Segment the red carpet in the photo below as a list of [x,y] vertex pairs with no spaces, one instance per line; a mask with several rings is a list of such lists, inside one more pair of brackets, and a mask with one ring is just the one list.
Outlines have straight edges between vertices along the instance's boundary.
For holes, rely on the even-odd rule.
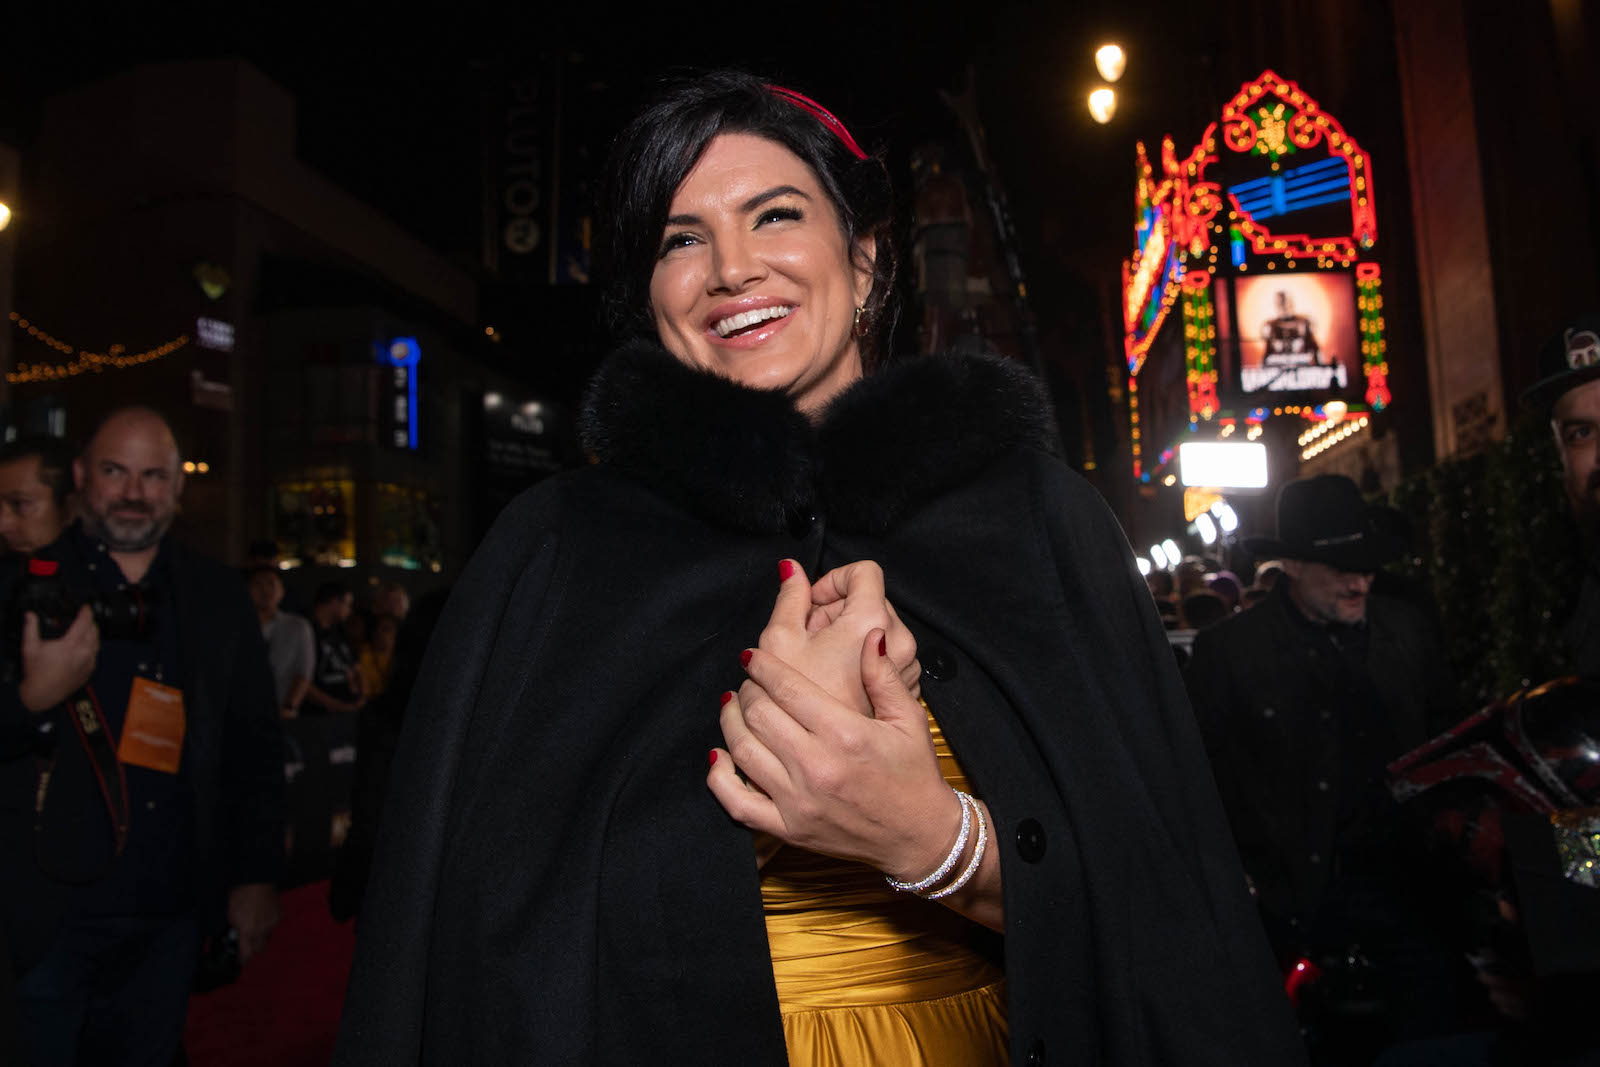
[[238,982],[191,999],[185,1035],[185,1047],[191,1067],[325,1067],[331,1056],[355,941],[355,923],[336,924],[328,913],[328,882],[318,882],[283,893],[281,900],[282,918],[263,952],[246,966]]

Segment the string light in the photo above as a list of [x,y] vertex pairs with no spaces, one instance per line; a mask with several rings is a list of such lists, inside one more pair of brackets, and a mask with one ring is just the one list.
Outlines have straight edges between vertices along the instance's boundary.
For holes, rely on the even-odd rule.
[[164,344],[136,353],[128,353],[121,344],[111,344],[103,354],[76,347],[43,330],[17,312],[11,312],[8,317],[15,327],[39,342],[65,355],[74,357],[70,362],[62,364],[18,362],[14,371],[7,373],[6,379],[9,384],[25,384],[69,379],[88,372],[98,373],[108,369],[123,369],[148,363],[162,358],[188,345],[190,340],[189,334],[182,334]]
[[1301,455],[1302,461],[1308,460],[1339,444],[1367,428],[1370,421],[1367,416],[1360,416],[1351,421],[1346,422],[1343,427],[1302,450]]
[[1188,394],[1191,412],[1209,420],[1219,409],[1217,390],[1218,377],[1215,317],[1210,289],[1211,274],[1205,271],[1193,271],[1185,276],[1182,284]]

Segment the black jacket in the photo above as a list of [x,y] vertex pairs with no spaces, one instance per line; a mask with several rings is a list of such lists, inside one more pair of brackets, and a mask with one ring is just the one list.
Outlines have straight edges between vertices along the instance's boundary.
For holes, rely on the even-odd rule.
[[1453,723],[1460,712],[1455,684],[1433,628],[1421,611],[1405,602],[1373,595],[1367,604],[1366,662],[1355,662],[1315,628],[1294,614],[1285,580],[1259,604],[1197,634],[1185,678],[1244,866],[1251,876],[1279,946],[1285,952],[1310,921],[1330,882],[1341,818],[1358,799],[1340,792],[1351,717],[1372,715],[1374,748],[1382,762],[1394,759]]
[[1280,1064],[1300,1057],[1165,638],[1121,532],[1094,491],[1043,450],[1053,431],[1034,379],[1008,361],[928,359],[894,366],[848,389],[814,431],[781,393],[757,392],[680,366],[660,349],[637,347],[611,357],[592,388],[583,429],[599,465],[543,482],[507,508],[456,588],[428,655],[405,726],[360,932],[336,1063],[783,1064],[784,1050],[750,834],[727,817],[704,785],[706,750],[720,742],[717,695],[741,680],[737,654],[760,634],[777,593],[776,561],[794,556],[813,574],[862,557],[882,563],[892,603],[918,638],[928,700],[994,818],[1004,875],[1009,1018],[1017,1063],[1036,1052],[1066,1064]]
[[[284,843],[283,745],[271,675],[260,630],[238,572],[169,540],[166,544],[178,626],[178,647],[186,723],[182,760],[193,792],[196,870],[203,931],[216,933],[225,923],[225,890],[244,883],[276,883],[282,871]],[[15,683],[0,686],[0,853],[8,870],[2,884],[4,921],[17,974],[25,972],[47,947],[70,899],[70,891],[38,870],[33,861],[33,810],[37,772],[33,753],[41,719],[21,706]],[[97,840],[110,840],[105,809],[86,758],[60,707],[47,714],[58,739],[45,834],[95,833]],[[8,611],[19,568],[9,560],[0,571],[0,604]],[[89,587],[86,576],[67,573],[75,563],[68,554],[61,573],[79,587]]]

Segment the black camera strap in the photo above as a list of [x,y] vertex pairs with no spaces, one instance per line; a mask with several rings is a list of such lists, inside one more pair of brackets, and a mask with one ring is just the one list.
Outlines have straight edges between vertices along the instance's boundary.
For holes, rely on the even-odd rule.
[[86,685],[64,702],[67,715],[81,746],[89,758],[113,830],[114,850],[105,863],[89,876],[68,876],[53,870],[45,860],[41,844],[45,836],[44,813],[49,787],[58,757],[53,750],[47,757],[40,757],[34,809],[33,836],[35,861],[41,871],[57,880],[74,884],[94,882],[107,873],[125,849],[129,830],[130,806],[125,775],[103,711],[92,687]]

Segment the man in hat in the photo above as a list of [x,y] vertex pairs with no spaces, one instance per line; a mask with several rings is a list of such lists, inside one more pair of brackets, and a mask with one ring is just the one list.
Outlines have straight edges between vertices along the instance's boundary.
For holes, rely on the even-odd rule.
[[[1525,405],[1548,414],[1563,469],[1565,489],[1574,516],[1590,545],[1600,536],[1600,314],[1588,314],[1571,319],[1541,351],[1539,359],[1540,380],[1523,395]],[[1567,624],[1563,635],[1575,673],[1588,677],[1600,677],[1600,561],[1590,552],[1577,611]]]
[[[1346,959],[1358,943],[1383,967],[1387,946],[1403,945],[1404,964],[1390,973],[1415,969],[1413,917],[1426,903],[1407,898],[1416,883],[1402,874],[1410,848],[1384,782],[1386,765],[1455,720],[1454,684],[1433,628],[1416,607],[1370,593],[1375,572],[1401,550],[1348,477],[1323,475],[1286,484],[1278,496],[1276,538],[1246,541],[1253,554],[1280,560],[1283,574],[1262,602],[1197,634],[1186,680],[1232,829],[1276,953],[1286,968],[1302,957]],[[1432,1006],[1392,1005],[1390,1019],[1437,1014]]]

